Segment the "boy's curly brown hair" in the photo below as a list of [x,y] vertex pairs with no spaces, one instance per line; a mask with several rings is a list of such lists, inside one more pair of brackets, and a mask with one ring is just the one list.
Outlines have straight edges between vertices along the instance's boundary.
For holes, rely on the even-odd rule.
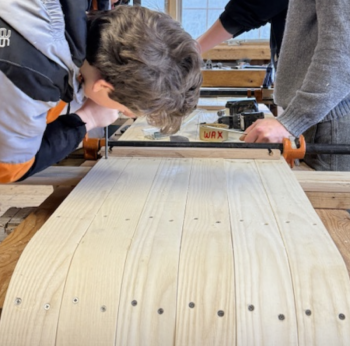
[[183,117],[191,113],[196,106],[199,96],[199,90],[202,82],[201,65],[201,59],[197,47],[197,43],[188,33],[184,31],[180,24],[164,13],[156,12],[140,6],[120,6],[113,10],[98,13],[90,17],[88,21],[87,54],[87,61],[100,71],[102,78],[114,86],[114,90],[109,94],[110,98],[126,106],[137,115],[145,115],[151,125],[159,127],[163,133],[174,133],[179,130]]

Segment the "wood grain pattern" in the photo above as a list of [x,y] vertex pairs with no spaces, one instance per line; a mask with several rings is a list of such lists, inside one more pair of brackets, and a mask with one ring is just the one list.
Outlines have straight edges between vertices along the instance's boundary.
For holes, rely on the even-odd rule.
[[266,69],[256,70],[248,69],[246,70],[202,70],[203,80],[202,87],[252,87],[261,87],[266,73]]
[[346,345],[350,344],[350,281],[344,262],[331,239],[284,160],[232,160],[205,158],[111,158],[99,162],[79,184],[34,237],[23,253],[12,277],[0,322],[0,345],[12,346],[53,345],[80,345],[84,346],[111,345],[133,346],[204,345]]
[[[232,244],[225,181],[224,160],[194,159],[188,192],[186,213],[183,226],[183,233],[181,245],[181,254],[179,266],[179,275],[175,345],[231,345],[236,335],[235,298]],[[192,309],[189,304],[195,304]]]
[[[131,162],[121,171],[119,177],[115,177],[118,183],[114,185],[80,243],[75,253],[70,266],[62,302],[56,345],[113,345],[116,335],[118,308],[126,258],[137,226],[149,193],[160,162],[159,160],[148,161],[144,159],[138,159]],[[118,166],[122,167],[130,160],[121,158],[118,162]],[[141,165],[144,172],[141,178],[139,171]],[[128,310],[132,307],[128,300]],[[137,193],[138,199],[133,198]],[[85,330],[83,335],[80,331]]]
[[88,167],[81,167],[59,166],[52,166],[40,172],[35,174],[22,182],[14,183],[17,185],[45,185],[68,186],[76,186],[85,175],[89,172],[90,168]]
[[317,192],[340,193],[350,193],[350,172],[337,172],[303,171],[293,171],[304,191],[311,192]]
[[314,208],[329,209],[350,209],[350,172],[326,172],[304,171],[293,171],[303,189],[307,195]]
[[[141,345],[146,342],[150,345],[172,345],[175,335],[175,327],[178,269],[183,222],[186,205],[188,182],[191,170],[191,160],[158,160],[154,160],[160,164],[159,170],[154,178],[151,190],[140,215],[134,238],[129,250],[125,264],[124,277],[119,307],[116,345]],[[132,306],[131,301],[136,301],[138,305]]]
[[202,55],[204,59],[219,60],[236,60],[241,59],[264,60],[270,60],[270,48],[268,43],[263,43],[259,44],[249,45],[244,44],[240,45],[232,45],[222,44],[218,45]]
[[343,258],[348,270],[350,275],[350,216],[348,211],[342,210],[333,210],[317,209],[316,211],[319,216],[326,227],[329,231],[329,233],[335,243]]
[[[114,184],[116,177],[121,172],[121,161],[107,160],[101,160],[99,165],[95,167],[94,172],[80,183],[80,189],[73,191],[42,228],[40,233],[33,237],[31,242],[27,246],[18,262],[8,290],[3,310],[11,311],[11,315],[3,313],[0,324],[0,345],[43,345],[47,346],[55,344],[58,320],[66,278],[72,258],[77,247]],[[18,333],[17,325],[22,325],[21,333]],[[24,276],[25,284],[20,281]]]
[[19,208],[26,207],[37,207],[52,193],[53,189],[51,186],[30,186],[4,185],[0,184],[0,215],[4,214],[10,207],[15,207]]
[[350,194],[348,193],[334,192],[336,193],[330,192],[306,191],[306,194],[314,208],[319,209],[343,209],[347,210],[350,209]]
[[154,147],[146,148],[124,147],[114,148],[114,155],[120,157],[137,157],[180,158],[214,158],[247,159],[256,159],[277,160],[281,158],[280,150],[274,149],[270,152],[266,149],[225,149],[217,148],[213,149],[193,148],[160,148]]
[[[350,315],[350,282],[345,265],[335,245],[331,240],[327,231],[292,174],[286,174],[285,163],[281,162],[259,162],[258,166],[262,179],[263,184],[266,190],[287,251],[292,277],[295,300],[299,339],[299,345],[348,345],[350,341],[350,330],[348,322],[339,318],[339,314]],[[308,316],[305,310],[310,310],[312,314]]]
[[53,194],[48,197],[43,203],[20,224],[0,245],[0,308],[2,308],[4,303],[6,293],[12,276],[17,263],[23,251],[30,240],[49,218],[71,191],[72,187],[63,187],[55,190]]
[[[298,333],[296,320],[292,317],[295,313],[294,296],[288,259],[275,217],[271,209],[265,206],[269,205],[268,195],[264,189],[257,167],[253,161],[235,160],[226,160],[227,192],[230,205],[230,214],[235,262],[235,274],[237,305],[236,304],[237,345],[298,345]],[[282,314],[288,317],[282,321],[277,317]]]

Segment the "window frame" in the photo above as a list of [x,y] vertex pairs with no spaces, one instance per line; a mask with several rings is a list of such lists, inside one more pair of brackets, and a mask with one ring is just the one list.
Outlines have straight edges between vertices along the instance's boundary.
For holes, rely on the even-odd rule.
[[[258,43],[254,41],[250,43],[248,39],[245,41],[237,41],[237,44],[233,45],[225,43],[221,43],[204,54],[203,55],[203,59],[222,60],[237,60],[242,59],[263,60],[267,61],[270,60],[270,52],[269,41],[261,42]],[[182,0],[165,0],[165,8],[167,13],[174,19],[181,22],[182,18]]]

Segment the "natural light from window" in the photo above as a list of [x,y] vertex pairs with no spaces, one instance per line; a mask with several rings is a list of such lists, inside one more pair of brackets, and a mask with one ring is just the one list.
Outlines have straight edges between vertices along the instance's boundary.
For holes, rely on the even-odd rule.
[[[182,24],[185,30],[190,33],[193,38],[196,38],[203,34],[219,17],[229,0],[182,0]],[[263,27],[258,29],[252,30],[237,37],[238,40],[269,40],[270,34],[270,25],[268,24]],[[165,11],[165,0],[141,0],[141,5],[159,11]]]

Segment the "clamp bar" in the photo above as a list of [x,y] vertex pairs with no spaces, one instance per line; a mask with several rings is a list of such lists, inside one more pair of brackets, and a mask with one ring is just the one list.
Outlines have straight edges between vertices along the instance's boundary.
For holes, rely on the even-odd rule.
[[245,149],[249,148],[254,149],[276,149],[283,150],[283,145],[280,143],[264,143],[226,142],[214,143],[216,142],[180,142],[150,141],[109,141],[108,143],[109,147],[119,146],[135,147],[180,147],[203,148],[232,148]]
[[294,166],[294,160],[304,158],[305,154],[331,154],[350,155],[350,145],[334,144],[306,144],[303,135],[297,141],[297,148],[293,148],[292,143],[290,139],[285,138],[282,143],[256,143],[234,142],[193,142],[139,141],[108,141],[108,133],[106,130],[106,138],[101,139],[97,138],[84,138],[85,159],[98,159],[98,152],[104,145],[106,149],[106,158],[108,157],[107,148],[118,147],[145,147],[178,148],[219,148],[228,149],[232,148],[239,149],[267,149],[269,152],[274,149],[280,150],[288,164],[292,167]]
[[312,143],[308,143],[306,146],[306,153],[309,154],[333,154],[346,155],[350,155],[350,145],[344,144],[320,144],[316,143],[316,144]]

